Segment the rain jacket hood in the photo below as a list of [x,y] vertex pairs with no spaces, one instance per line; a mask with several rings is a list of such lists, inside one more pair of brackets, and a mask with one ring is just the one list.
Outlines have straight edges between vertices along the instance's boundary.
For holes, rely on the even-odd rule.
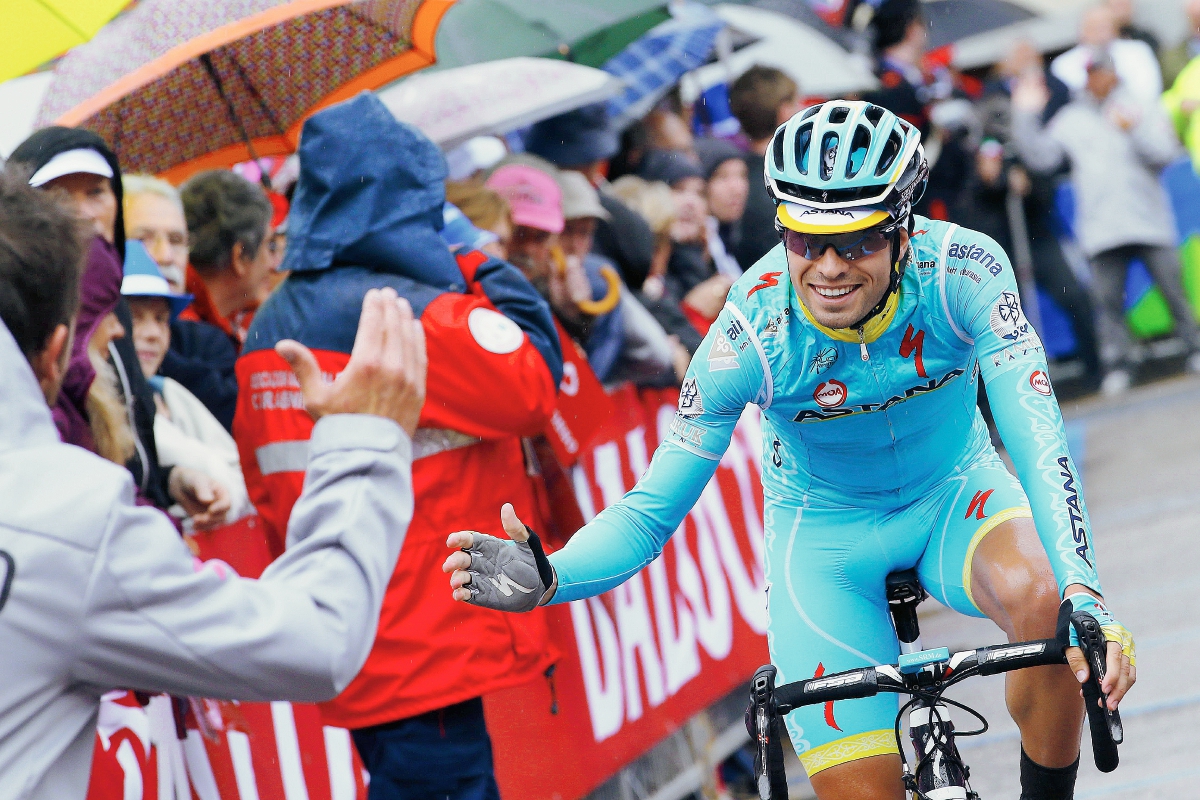
[[59,444],[59,438],[44,396],[31,368],[6,326],[0,321],[0,373],[7,377],[0,383],[0,426],[0,453],[40,446]]
[[305,121],[300,144],[300,176],[288,219],[288,248],[282,269],[296,272],[324,270],[334,266],[367,265],[374,271],[391,273],[446,290],[464,291],[463,275],[439,233],[443,226],[444,183],[448,171],[439,148],[414,127],[397,121],[375,95],[365,92],[350,100],[330,107]]

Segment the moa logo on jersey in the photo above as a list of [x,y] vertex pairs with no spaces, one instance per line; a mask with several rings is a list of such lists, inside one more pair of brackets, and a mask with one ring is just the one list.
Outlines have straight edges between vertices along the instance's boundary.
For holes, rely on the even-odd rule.
[[996,335],[1005,340],[1015,341],[1028,335],[1031,329],[1029,324],[1022,311],[1019,296],[1014,292],[1004,291],[996,302],[991,312],[989,322],[991,328]]
[[1041,395],[1048,396],[1052,393],[1050,381],[1048,376],[1043,370],[1036,370],[1029,376],[1029,382],[1032,388]]
[[845,403],[848,397],[848,391],[845,384],[835,379],[831,379],[818,385],[815,390],[813,396],[817,404],[823,408],[834,408]]

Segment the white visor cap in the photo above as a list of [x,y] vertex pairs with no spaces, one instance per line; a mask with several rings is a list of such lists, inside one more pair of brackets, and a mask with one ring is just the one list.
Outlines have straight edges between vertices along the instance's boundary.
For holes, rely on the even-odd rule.
[[34,173],[28,182],[31,187],[40,187],[62,176],[79,173],[93,174],[111,179],[114,177],[112,168],[100,153],[90,148],[79,148],[60,153],[52,158]]

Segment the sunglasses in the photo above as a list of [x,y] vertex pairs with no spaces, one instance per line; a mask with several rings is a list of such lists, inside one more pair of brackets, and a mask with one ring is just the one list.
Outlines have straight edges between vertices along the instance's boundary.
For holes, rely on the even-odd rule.
[[819,259],[826,249],[832,247],[840,258],[847,261],[854,261],[881,251],[890,246],[893,235],[899,224],[894,222],[884,226],[877,226],[853,232],[834,234],[805,233],[785,228],[783,232],[785,248],[811,262]]

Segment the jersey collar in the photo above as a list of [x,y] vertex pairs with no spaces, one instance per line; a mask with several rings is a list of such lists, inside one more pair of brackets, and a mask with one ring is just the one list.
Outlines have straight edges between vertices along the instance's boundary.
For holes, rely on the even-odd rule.
[[[864,325],[862,341],[868,343],[873,342],[883,335],[890,326],[896,314],[904,288],[902,282],[900,287],[891,294],[883,310]],[[795,292],[793,286],[793,294],[797,304],[810,323],[820,331],[834,340],[853,343],[860,343],[858,329],[835,329],[829,328],[817,322]]]

